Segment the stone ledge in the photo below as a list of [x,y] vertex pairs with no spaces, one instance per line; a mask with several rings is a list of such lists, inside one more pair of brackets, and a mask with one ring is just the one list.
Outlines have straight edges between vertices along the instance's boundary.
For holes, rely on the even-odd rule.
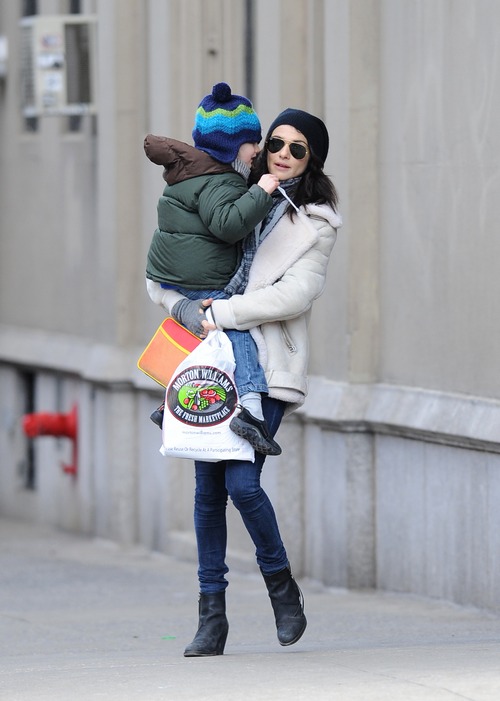
[[491,452],[500,452],[500,400],[448,393],[411,387],[379,384],[370,385],[366,384],[353,385],[334,382],[317,377],[311,377],[309,387],[309,394],[304,406],[296,413],[306,421],[325,424],[331,429],[346,432],[368,432],[398,436]]
[[67,334],[46,331],[39,329],[31,329],[0,324],[0,361],[30,368],[77,375],[83,379],[91,382],[115,384],[127,384],[141,389],[161,392],[161,387],[137,368],[136,363],[144,347],[131,347],[119,348],[109,344],[99,343],[80,337]]
[[[398,436],[491,452],[500,452],[500,400],[401,386],[378,384],[349,384],[312,376],[309,382],[309,394],[304,405],[295,415],[304,421],[323,424],[332,430],[347,432],[368,432]],[[118,348],[69,335],[0,324],[0,362],[57,372],[74,374],[89,382],[128,386],[146,391],[161,392],[161,387],[135,367],[142,347]]]

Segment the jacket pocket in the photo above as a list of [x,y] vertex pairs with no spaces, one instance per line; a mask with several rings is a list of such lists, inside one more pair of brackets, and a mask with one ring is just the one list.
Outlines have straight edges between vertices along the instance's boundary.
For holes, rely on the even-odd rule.
[[286,346],[290,354],[293,354],[297,352],[297,348],[292,339],[290,335],[286,326],[285,322],[280,322],[281,335]]

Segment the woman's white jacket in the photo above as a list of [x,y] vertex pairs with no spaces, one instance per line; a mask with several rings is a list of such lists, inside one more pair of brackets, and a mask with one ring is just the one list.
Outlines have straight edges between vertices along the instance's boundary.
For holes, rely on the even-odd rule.
[[248,284],[245,293],[226,300],[214,300],[213,305],[214,317],[219,328],[250,329],[259,350],[259,360],[265,371],[269,389],[269,396],[288,402],[287,414],[303,403],[307,392],[307,377],[309,350],[308,325],[312,303],[324,290],[328,263],[336,238],[337,230],[342,224],[340,216],[328,205],[308,205],[301,208],[292,221],[287,215],[283,216],[259,246],[251,267]]
[[[342,224],[341,217],[328,205],[308,205],[300,208],[293,221],[286,215],[281,218],[257,249],[245,293],[226,300],[214,300],[212,307],[218,328],[249,329],[257,344],[260,362],[266,373],[270,396],[288,402],[287,414],[303,403],[307,392],[307,376],[309,353],[308,325],[312,303],[324,290],[328,263],[336,238],[337,230]],[[147,279],[148,294],[154,302],[163,306],[169,312],[182,295],[172,290],[163,290],[157,282]]]

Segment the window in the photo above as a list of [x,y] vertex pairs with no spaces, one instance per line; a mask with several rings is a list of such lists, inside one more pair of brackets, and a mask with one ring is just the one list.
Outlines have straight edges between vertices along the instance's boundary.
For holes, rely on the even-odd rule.
[[[25,488],[31,490],[36,489],[36,476],[35,457],[33,440],[26,439],[25,446],[25,453],[20,462],[20,474]],[[23,401],[22,409],[24,415],[35,412],[35,373],[28,371],[24,371],[19,373],[21,394]]]
[[[38,4],[37,0],[23,0],[22,9],[22,16],[30,16],[38,14]],[[25,116],[24,121],[24,127],[26,132],[38,132],[38,117]],[[23,92],[25,88],[28,92],[34,90],[33,85],[25,86],[23,81],[22,88]],[[23,104],[24,104],[25,95],[23,94]],[[24,51],[23,53],[23,64],[24,62]],[[23,36],[22,41],[25,40]]]
[[[81,131],[82,125],[82,115],[69,115],[67,123],[67,132],[77,132]],[[81,14],[81,0],[69,0],[69,4],[68,11],[71,14]]]
[[21,20],[21,68],[22,72],[21,89],[23,115],[28,118],[44,115],[56,115],[77,116],[95,114],[96,42],[96,16],[68,14],[69,15],[41,15],[34,17],[26,17]]
[[23,0],[22,7],[22,16],[29,16],[38,14],[38,4],[37,0]]

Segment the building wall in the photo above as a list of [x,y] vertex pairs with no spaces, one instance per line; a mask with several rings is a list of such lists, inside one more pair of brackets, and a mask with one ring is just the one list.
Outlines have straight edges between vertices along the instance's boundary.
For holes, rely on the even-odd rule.
[[[160,432],[147,418],[161,399],[160,388],[135,368],[136,358],[163,317],[144,292],[144,264],[162,188],[161,170],[145,159],[142,144],[145,133],[166,134],[189,141],[195,107],[216,81],[227,80],[235,92],[250,93],[265,129],[280,110],[293,105],[324,117],[332,140],[326,168],[339,189],[344,222],[333,253],[325,293],[314,305],[311,324],[310,394],[304,407],[283,424],[277,437],[286,448],[283,455],[267,462],[263,480],[274,502],[294,571],[336,587],[377,587],[449,599],[459,603],[498,608],[499,533],[497,512],[500,392],[495,370],[499,336],[494,300],[498,297],[496,221],[499,217],[499,136],[493,122],[500,100],[496,61],[500,40],[494,30],[500,9],[495,0],[400,2],[396,0],[119,0],[84,0],[81,10],[98,17],[98,115],[83,117],[79,131],[70,131],[67,117],[40,117],[37,131],[26,130],[19,108],[20,60],[18,27],[22,2],[0,5],[0,33],[9,39],[7,73],[0,86],[0,514],[196,559],[192,525],[193,471],[188,461],[163,459],[159,454]],[[68,438],[39,437],[30,443],[21,430],[21,416],[30,411],[66,412],[78,406],[78,476],[67,475],[61,467],[73,459]],[[229,566],[255,570],[253,546],[230,504]],[[66,13],[69,5],[62,0],[40,1],[40,13]],[[249,6],[253,7],[251,42],[247,33]]]
[[[380,221],[380,377],[385,382],[495,398],[500,397],[500,379],[496,371],[500,334],[494,302],[499,292],[494,265],[499,253],[499,239],[493,234],[500,215],[498,192],[500,137],[495,125],[500,96],[500,78],[492,60],[500,48],[490,22],[499,10],[496,3],[483,0],[475,3],[382,3],[383,33],[381,40]],[[411,305],[399,303],[401,299],[411,301]]]

